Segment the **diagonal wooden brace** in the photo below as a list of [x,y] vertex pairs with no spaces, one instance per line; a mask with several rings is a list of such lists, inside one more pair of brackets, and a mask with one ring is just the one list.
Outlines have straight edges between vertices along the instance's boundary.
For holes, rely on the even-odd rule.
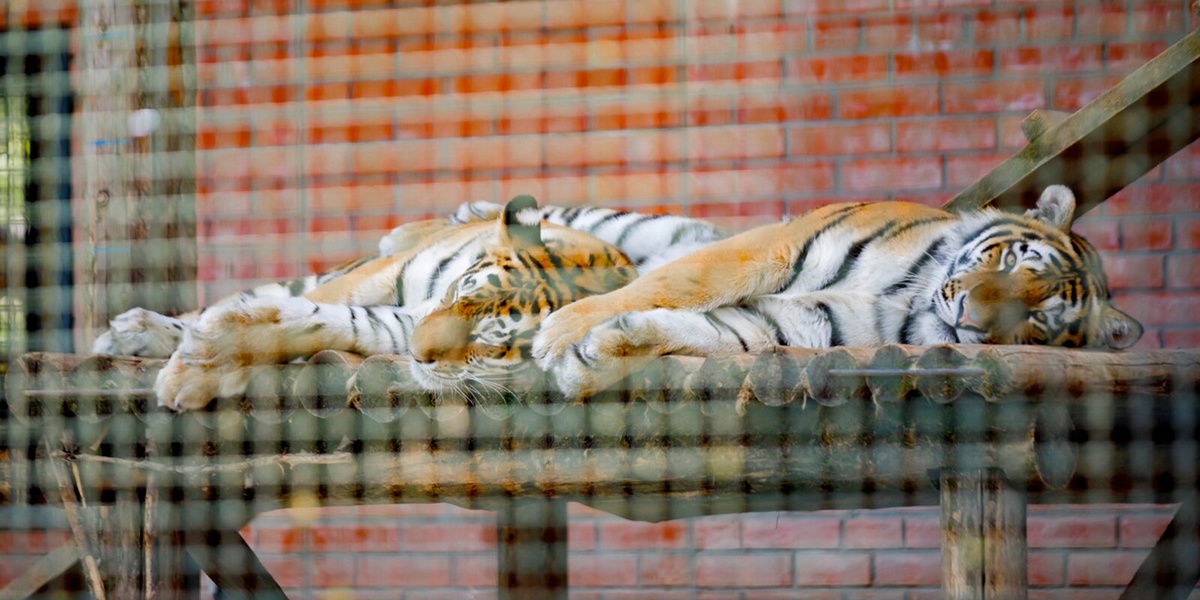
[[1061,122],[1048,128],[1028,145],[949,201],[944,207],[955,212],[969,212],[988,205],[1014,210],[1032,207],[1043,188],[1053,184],[1067,185],[1075,192],[1078,202],[1077,215],[1090,210],[1149,171],[1200,136],[1200,31],[1194,31],[1132,73],[1112,88]]

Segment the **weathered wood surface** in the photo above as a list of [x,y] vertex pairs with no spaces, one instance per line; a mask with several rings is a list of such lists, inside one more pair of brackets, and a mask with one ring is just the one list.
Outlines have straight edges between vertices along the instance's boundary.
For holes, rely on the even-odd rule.
[[1034,109],[1027,117],[1022,120],[1020,125],[1023,133],[1028,141],[1032,142],[1048,130],[1059,125],[1072,114],[1068,112],[1040,109]]
[[1025,600],[1028,588],[1025,491],[1011,488],[1001,473],[990,469],[984,470],[943,472],[941,476],[941,508],[943,591],[947,600]]
[[82,202],[74,203],[74,219],[86,229],[79,247],[78,325],[86,338],[77,345],[87,346],[107,325],[109,319],[129,306],[139,306],[168,314],[179,314],[195,308],[195,96],[194,3],[186,1],[143,0],[88,0],[81,2],[80,69],[78,96]]
[[502,600],[566,600],[568,596],[568,527],[566,505],[563,501],[540,498],[516,499],[497,512],[498,572],[498,597]]
[[1184,600],[1193,596],[1200,574],[1200,501],[1196,489],[1182,491],[1175,499],[1180,501],[1175,514],[1155,546],[1136,572],[1132,580],[1120,596],[1120,600],[1139,600],[1145,598],[1161,598],[1165,600]]
[[[697,357],[670,356],[656,359],[609,390],[583,401],[590,405],[641,403],[664,414],[688,403],[717,398],[737,398],[741,407],[751,403],[780,406],[796,403],[835,407],[855,400],[884,404],[921,398],[947,404],[966,394],[996,400],[1017,394],[1034,401],[1044,397],[1059,402],[1083,402],[1096,395],[1169,392],[1173,387],[1200,381],[1200,350],[1151,350],[1114,353],[1021,346],[956,345],[952,346],[894,346],[816,350],[783,347],[756,355]],[[395,356],[373,356],[366,359],[340,352],[321,352],[305,364],[256,368],[245,398],[219,400],[215,406],[269,421],[281,421],[300,407],[318,417],[331,417],[350,407],[384,424],[413,409],[450,417],[469,403],[497,418],[503,418],[522,405],[549,415],[580,402],[560,395],[548,381],[503,397],[466,399],[448,394],[436,397],[420,389],[409,372],[407,358]],[[116,411],[144,415],[155,413],[149,389],[163,361],[127,358],[33,353],[16,362],[7,395],[14,418],[30,423],[61,414],[99,421]]]
[[966,213],[988,205],[1008,209],[1031,208],[1044,188],[1053,184],[1067,185],[1074,191],[1079,203],[1078,214],[1085,213],[1153,168],[1168,157],[1200,137],[1200,113],[1195,106],[1200,99],[1200,32],[1193,31],[1100,96],[1061,122],[1046,129],[1027,146],[957,195],[945,206],[948,210]]
[[[144,481],[155,472],[169,475],[207,499],[254,489],[252,512],[279,507],[284,496],[303,490],[325,504],[445,501],[486,508],[490,499],[529,495],[577,500],[631,517],[653,520],[727,511],[937,504],[938,495],[928,473],[946,466],[1000,469],[1013,484],[1045,501],[1077,501],[1082,490],[1104,489],[1114,501],[1152,480],[1168,463],[1134,466],[1109,444],[1110,458],[1099,461],[1077,442],[1080,429],[1096,428],[1095,440],[1111,440],[1112,428],[1195,408],[1179,399],[1200,382],[1200,351],[1091,352],[1006,346],[894,347],[875,349],[797,350],[709,358],[665,357],[614,389],[584,400],[567,400],[543,389],[480,406],[415,390],[403,358],[376,356],[354,367],[355,358],[334,355],[328,380],[314,363],[262,368],[254,376],[267,396],[222,400],[209,411],[175,414],[155,409],[147,394],[159,361],[34,354],[19,361],[9,394],[24,422],[35,428],[69,428],[76,445],[44,459],[60,460],[72,452],[88,493]],[[329,391],[348,389],[346,399],[303,404],[304,392],[280,410],[287,386],[306,379]],[[180,443],[152,452],[137,449],[142,436]],[[1129,469],[1131,477],[1115,480],[1108,469]],[[133,437],[120,444],[115,431]]]
[[31,597],[42,587],[58,578],[80,561],[80,554],[78,546],[73,542],[69,542],[56,548],[44,556],[24,573],[18,576],[7,584],[0,592],[0,600],[25,600]]

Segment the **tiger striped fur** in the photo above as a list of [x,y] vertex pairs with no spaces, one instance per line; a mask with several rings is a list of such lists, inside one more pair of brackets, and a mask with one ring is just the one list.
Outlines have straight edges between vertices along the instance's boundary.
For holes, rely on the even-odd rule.
[[570,301],[620,287],[637,275],[633,261],[647,266],[718,239],[722,234],[710,224],[677,216],[654,216],[607,209],[542,209],[528,196],[515,199],[506,207],[484,202],[465,204],[450,219],[419,222],[401,226],[380,241],[381,257],[356,262],[329,274],[262,286],[188,315],[169,317],[136,308],[117,317],[93,347],[98,354],[170,355],[155,385],[159,403],[176,409],[201,408],[213,397],[241,394],[253,365],[285,362],[329,348],[366,354],[411,354],[415,379],[432,392],[453,389],[470,397],[519,382],[537,368],[530,359],[531,340],[541,318]]
[[1076,205],[1072,192],[1064,186],[1051,186],[1041,195],[1036,208],[1020,216],[988,209],[961,216],[916,204],[892,202],[827,206],[785,223],[764,226],[701,248],[613,292],[580,300],[545,318],[534,342],[534,357],[568,395],[583,395],[603,389],[651,357],[666,354],[702,355],[760,351],[778,345],[809,347],[957,343],[1039,344],[1072,347],[1127,348],[1140,338],[1142,325],[1112,305],[1098,254],[1087,241],[1069,230]]

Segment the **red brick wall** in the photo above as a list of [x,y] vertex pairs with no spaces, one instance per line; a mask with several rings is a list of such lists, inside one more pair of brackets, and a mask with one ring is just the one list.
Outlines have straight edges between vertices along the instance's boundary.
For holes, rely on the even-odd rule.
[[[653,524],[630,522],[575,504],[570,505],[569,574],[573,599],[676,599],[865,598],[922,600],[940,598],[940,532],[936,508],[753,514],[707,517]],[[493,598],[496,581],[495,520],[491,513],[436,505],[328,509],[320,512],[278,511],[262,516],[244,534],[285,588],[298,591],[354,590],[354,598]],[[1031,507],[1028,521],[1030,598],[1116,598],[1170,519],[1169,507],[1103,505],[1082,507]]]

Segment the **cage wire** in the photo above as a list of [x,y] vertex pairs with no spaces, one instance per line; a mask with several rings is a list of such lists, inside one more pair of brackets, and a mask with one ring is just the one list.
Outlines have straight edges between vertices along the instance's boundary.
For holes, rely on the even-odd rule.
[[[824,593],[849,599],[878,591],[912,599],[971,587],[942,577],[979,550],[953,541],[982,536],[1004,574],[1047,594],[1095,592],[1128,598],[1193,597],[1197,574],[1196,279],[1197,153],[1189,147],[1086,216],[1076,225],[1104,254],[1117,304],[1148,325],[1143,343],[1131,353],[1076,358],[1062,351],[890,348],[658,361],[617,389],[580,404],[537,390],[478,405],[405,388],[405,359],[328,353],[254,373],[247,396],[184,415],[157,410],[149,390],[161,362],[89,356],[91,344],[114,316],[137,306],[176,315],[257,285],[309,275],[376,252],[379,238],[397,225],[447,216],[463,202],[531,194],[544,204],[617,207],[706,218],[734,233],[837,201],[910,200],[939,206],[1026,145],[1021,122],[1034,108],[1075,111],[1186,35],[1195,21],[1185,0],[962,3],[628,0],[531,0],[526,2],[59,0],[0,8],[0,368],[1,375],[0,582],[10,597],[139,597],[198,589],[219,597],[566,597],[567,589],[599,598]],[[1107,155],[1115,146],[1157,157],[1128,137],[1083,146],[1067,170],[1143,168]],[[1171,89],[1152,98],[1147,112],[1190,106],[1193,95]],[[1195,135],[1172,120],[1172,136]]]

